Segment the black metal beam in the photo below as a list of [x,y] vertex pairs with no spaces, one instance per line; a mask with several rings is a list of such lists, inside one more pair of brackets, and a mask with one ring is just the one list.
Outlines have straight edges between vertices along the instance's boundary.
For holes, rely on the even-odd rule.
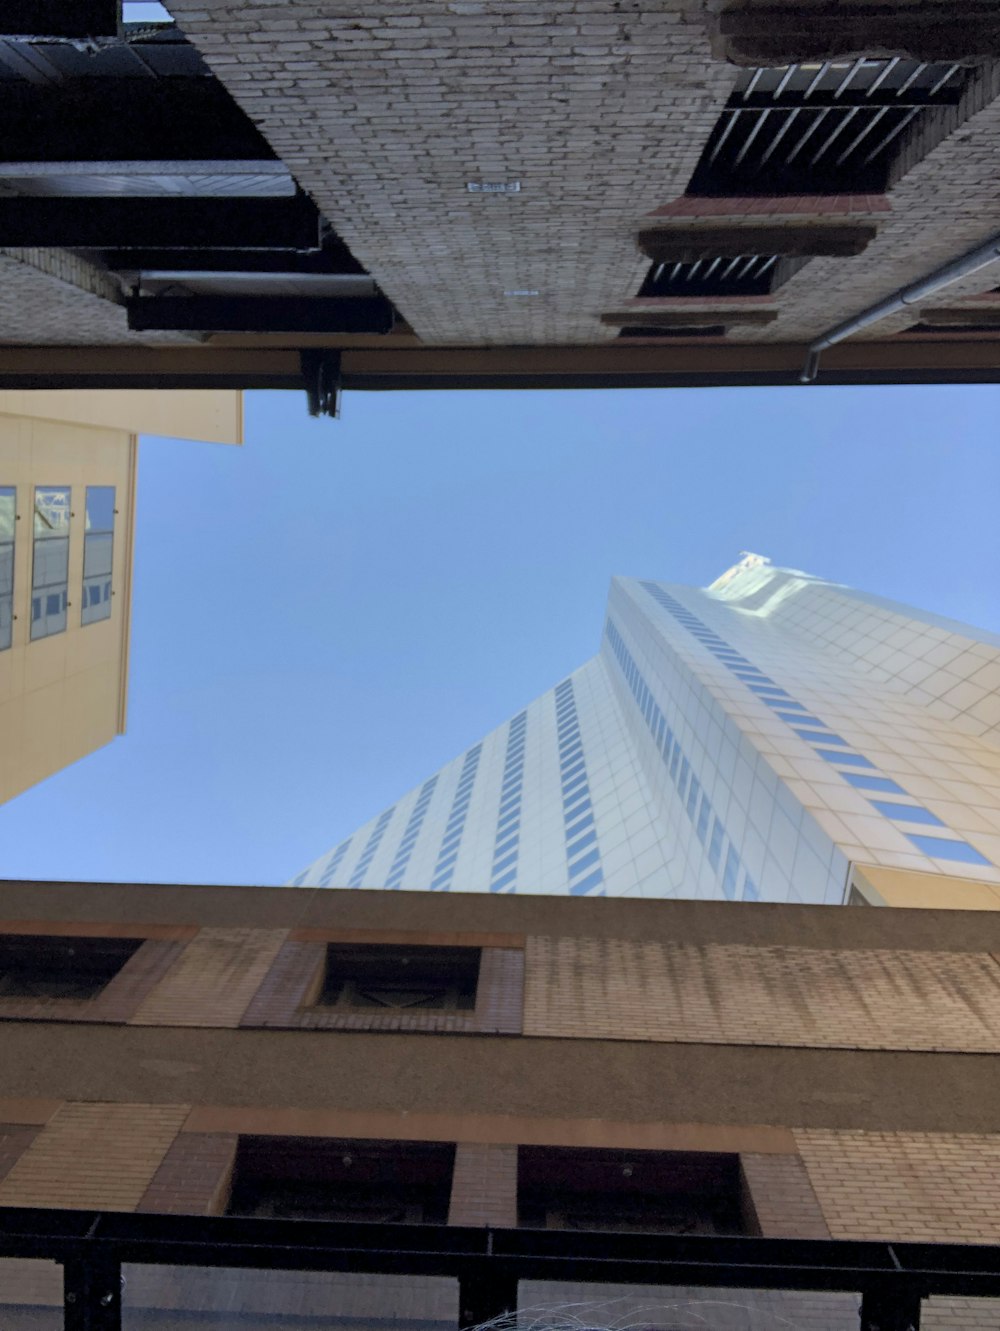
[[49,36],[69,38],[112,37],[119,35],[121,22],[121,0],[3,0],[0,10],[0,36]]
[[[493,1301],[507,1302],[512,1279],[539,1279],[673,1286],[856,1292],[868,1297],[872,1327],[895,1305],[910,1317],[918,1299],[929,1296],[1000,1297],[1000,1250],[997,1246],[694,1236],[277,1220],[2,1208],[0,1212],[0,1257],[21,1256],[90,1264],[105,1282],[114,1264],[129,1262],[226,1267],[450,1276],[471,1285],[492,1280],[506,1292]],[[492,1297],[472,1288],[485,1307]]]
[[320,216],[314,204],[303,195],[286,198],[162,198],[20,197],[0,198],[0,246],[13,246],[118,249],[128,247],[178,249],[202,247],[238,249],[318,249],[320,245]]
[[354,333],[387,334],[393,326],[393,307],[385,297],[320,297],[195,295],[186,297],[160,296],[132,297],[126,300],[129,327],[134,330],[285,333],[296,332],[341,334]]
[[105,250],[102,254],[103,264],[115,271],[217,272],[248,275],[254,273],[300,275],[363,276],[367,272],[342,242],[326,239],[321,250],[305,253],[290,251],[251,251],[228,249],[139,249]]
[[64,1267],[64,1331],[119,1331],[121,1324],[121,1272],[120,1263],[101,1254],[93,1254],[88,1257],[75,1257],[66,1261]]
[[275,154],[261,134],[220,83],[209,77],[180,77],[135,79],[102,78],[72,79],[56,85],[40,85],[12,79],[0,82],[0,121],[5,129],[0,139],[0,162],[171,161],[275,161]]

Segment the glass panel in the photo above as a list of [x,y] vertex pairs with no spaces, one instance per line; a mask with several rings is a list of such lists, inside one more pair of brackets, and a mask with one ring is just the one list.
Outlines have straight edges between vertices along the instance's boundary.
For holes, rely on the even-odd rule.
[[14,538],[16,515],[16,489],[12,487],[0,487],[0,650],[10,648],[12,640],[14,549]]
[[66,627],[68,578],[70,511],[70,487],[37,487],[35,493],[33,532],[32,608],[30,636],[33,641],[64,631]]
[[452,1331],[458,1328],[458,1281],[449,1278],[194,1267],[131,1265],[123,1266],[124,1283],[122,1317],[122,1331],[208,1331],[272,1331],[275,1326],[295,1327],[297,1331]]
[[86,522],[84,542],[84,559],[81,621],[84,625],[110,618],[111,612],[113,544],[114,538],[115,488],[106,486],[86,487]]
[[0,1326],[5,1331],[63,1331],[63,1288],[62,1269],[57,1263],[43,1260],[12,1258],[0,1258]]
[[520,1281],[517,1331],[575,1331],[579,1328],[599,1328],[603,1331],[689,1331],[793,1331],[858,1331],[860,1296],[855,1294],[699,1287],[641,1286]]

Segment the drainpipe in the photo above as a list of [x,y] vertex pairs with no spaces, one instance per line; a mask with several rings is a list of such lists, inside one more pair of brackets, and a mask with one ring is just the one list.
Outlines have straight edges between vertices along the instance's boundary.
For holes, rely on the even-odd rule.
[[798,381],[808,385],[816,380],[821,352],[864,328],[921,301],[941,289],[1000,259],[1000,235],[996,235],[984,245],[938,269],[919,281],[901,289],[889,297],[827,331],[809,345],[806,360]]

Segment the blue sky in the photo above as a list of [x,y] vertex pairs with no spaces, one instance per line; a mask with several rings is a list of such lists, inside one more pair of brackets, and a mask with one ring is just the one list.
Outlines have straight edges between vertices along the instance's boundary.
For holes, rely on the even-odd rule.
[[150,438],[140,448],[129,727],[125,737],[0,808],[0,874],[8,877],[171,882],[280,883],[577,666],[598,649],[608,578],[616,572],[704,586],[747,548],[784,563],[999,631],[1000,388],[970,387],[347,394],[341,421],[309,420],[301,394],[251,393],[246,398],[247,441],[243,449]]

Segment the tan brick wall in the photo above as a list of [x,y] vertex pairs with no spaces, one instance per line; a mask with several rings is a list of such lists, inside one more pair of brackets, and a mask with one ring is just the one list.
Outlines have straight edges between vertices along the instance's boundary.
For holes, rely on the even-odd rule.
[[188,1106],[91,1103],[64,1104],[21,1155],[0,1184],[0,1206],[93,1208],[129,1212],[137,1207],[188,1112]]
[[455,1225],[517,1227],[517,1147],[512,1145],[457,1143],[449,1212],[449,1223]]
[[237,1134],[213,1133],[182,1133],[173,1141],[136,1209],[143,1212],[186,1214],[222,1214],[228,1202],[238,1140]]
[[798,1156],[770,1154],[742,1154],[740,1158],[747,1191],[762,1235],[768,1237],[813,1238],[830,1238],[830,1233],[803,1162]]
[[245,928],[205,928],[188,945],[165,977],[139,1008],[131,1024],[177,1026],[236,1027],[268,972],[287,936],[287,930],[256,930]]
[[990,954],[874,950],[842,951],[802,948],[644,943],[625,940],[532,937],[528,943],[524,1033],[539,1036],[874,1049],[992,1051],[1000,1050],[1000,967]]
[[797,1129],[794,1136],[832,1237],[844,1239],[1000,1243],[1000,1135],[873,1132]]

